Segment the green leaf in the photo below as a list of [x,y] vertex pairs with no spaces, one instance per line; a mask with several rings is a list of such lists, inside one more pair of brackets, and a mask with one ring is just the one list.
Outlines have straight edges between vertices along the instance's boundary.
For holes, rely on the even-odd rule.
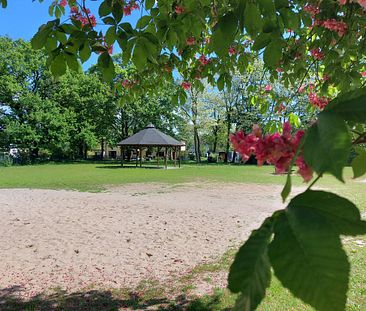
[[253,49],[253,50],[257,51],[262,49],[268,45],[271,41],[272,37],[272,35],[268,33],[261,33],[255,40],[255,41],[252,47]]
[[35,50],[41,49],[46,45],[47,41],[48,38],[51,32],[51,29],[46,25],[42,25],[39,29],[37,33],[35,34],[31,40],[31,44],[33,49],[37,49]]
[[325,109],[325,111],[331,111],[336,113],[340,115],[344,120],[357,122],[366,123],[366,88],[362,88],[343,94],[339,96],[335,99],[330,102]]
[[289,207],[294,206],[297,208],[312,209],[313,211],[327,219],[329,223],[333,226],[337,234],[348,235],[355,235],[366,234],[366,222],[361,220],[360,212],[354,204],[348,200],[330,192],[320,191],[313,191],[309,190],[292,199]]
[[142,42],[137,41],[133,51],[132,60],[138,70],[140,70],[144,69],[147,63],[147,57],[144,46],[140,43]]
[[146,10],[150,10],[155,4],[155,0],[146,0],[145,2],[145,6]]
[[228,49],[232,43],[236,35],[238,22],[237,18],[233,12],[229,12],[220,19],[214,29],[213,34],[211,38],[211,44],[214,50],[219,56],[224,57],[228,55]]
[[65,56],[68,67],[72,70],[76,72],[81,72],[81,66],[79,62],[78,61],[76,56],[72,54],[65,53]]
[[287,174],[286,182],[284,187],[281,193],[281,197],[284,203],[285,201],[291,192],[292,186],[291,173]]
[[110,46],[116,41],[117,37],[116,31],[117,27],[115,26],[111,26],[107,31],[105,35],[105,42]]
[[137,21],[136,28],[141,29],[145,28],[150,22],[152,18],[153,17],[149,16],[145,15],[146,16],[143,16]]
[[272,226],[272,218],[267,218],[258,230],[254,230],[249,238],[239,250],[232,265],[231,265],[228,279],[229,283],[228,288],[235,293],[241,292],[242,293],[237,303],[239,305],[244,305],[246,306],[245,310],[255,310],[264,297],[266,289],[269,286],[271,277],[271,271],[267,252],[267,248],[271,238],[273,229]]
[[224,89],[225,83],[225,74],[221,74],[217,81],[217,86],[219,91],[222,91]]
[[1,0],[1,2],[2,8],[6,8],[7,6],[7,0]]
[[114,1],[112,7],[112,14],[117,24],[118,23],[121,21],[121,20],[123,16],[123,7],[124,5],[122,1]]
[[111,25],[115,25],[117,24],[113,17],[107,16],[109,17],[106,17],[102,19],[104,24]]
[[62,54],[58,54],[51,62],[50,69],[52,73],[56,78],[61,76],[66,73],[67,66],[65,60],[64,55]]
[[111,12],[111,7],[109,2],[111,1],[103,1],[99,7],[99,16],[102,17],[109,15]]
[[351,141],[346,124],[337,114],[329,113],[325,111],[319,114],[318,121],[308,130],[306,139],[304,145],[304,158],[307,164],[310,166],[320,175],[326,172],[329,172],[342,182],[343,180],[342,171],[347,162],[351,146]]
[[277,42],[278,41],[274,41],[267,45],[267,46],[264,51],[263,58],[264,61],[267,66],[272,67],[277,67],[282,57],[282,45]]
[[339,237],[333,229],[332,225],[326,219],[310,209],[296,206],[291,202],[289,206],[277,219],[274,230],[275,234],[274,239],[269,246],[269,257],[276,276],[281,282],[283,286],[289,289],[291,293],[316,309],[322,311],[344,311],[347,297],[346,296],[348,285],[348,278],[350,267]]
[[111,57],[108,53],[109,52],[103,52],[98,58],[98,65],[102,73],[104,81],[111,82],[113,79],[115,75],[115,69],[112,58]]
[[79,52],[79,54],[80,58],[83,63],[89,59],[92,51],[90,46],[88,42],[85,42]]
[[358,178],[366,174],[366,151],[361,151],[363,152],[359,152],[359,154],[353,159],[352,163],[352,167],[354,175],[354,178]]
[[253,3],[250,2],[246,4],[244,15],[244,24],[246,29],[249,34],[253,36],[260,32],[262,28],[262,19],[260,11],[257,5]]

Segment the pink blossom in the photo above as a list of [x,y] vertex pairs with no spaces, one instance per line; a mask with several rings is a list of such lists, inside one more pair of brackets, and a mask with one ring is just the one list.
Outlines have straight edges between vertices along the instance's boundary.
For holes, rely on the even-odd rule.
[[205,66],[206,65],[210,63],[210,59],[208,59],[203,53],[199,58],[199,62],[203,65]]
[[110,45],[108,48],[108,52],[110,55],[113,54],[113,45]]
[[328,105],[329,101],[329,99],[325,97],[321,97],[316,94],[317,93],[311,92],[310,92],[309,96],[308,96],[310,104],[314,106],[320,108],[318,109],[322,110]]
[[84,8],[80,13],[78,7],[74,7],[76,6],[72,7],[71,8],[71,13],[70,17],[71,19],[80,21],[83,27],[86,25],[90,25],[91,27],[95,27],[97,23],[96,18],[93,14],[90,14],[90,10],[86,8]]
[[189,90],[191,87],[191,83],[186,81],[182,82],[181,86],[186,90]]
[[306,5],[305,5],[303,9],[311,15],[314,16],[320,13],[320,11],[319,7],[309,4],[308,4]]
[[233,46],[229,47],[229,48],[228,52],[230,56],[232,56],[236,54],[237,54],[237,52],[235,48],[236,47],[231,47]]
[[313,48],[315,49],[310,50],[310,52],[313,58],[318,60],[322,60],[324,58],[324,54],[325,53],[321,52],[320,48]]
[[276,72],[281,73],[284,71],[283,69],[278,67],[277,69],[276,67]]
[[180,6],[177,5],[175,8],[175,10],[176,14],[180,15],[180,14],[184,13],[185,10],[184,7]]
[[366,9],[366,0],[357,0],[358,4],[361,6]]
[[132,87],[134,83],[126,79],[123,79],[121,83],[124,88],[130,88]]
[[123,9],[124,15],[127,16],[131,15],[132,11],[135,10],[140,9],[139,5],[135,2],[130,2],[130,3],[125,5]]
[[196,42],[195,38],[192,36],[190,38],[189,36],[186,40],[186,44],[190,46],[195,44]]
[[286,106],[282,103],[280,103],[280,104],[277,108],[276,110],[278,114],[279,113],[280,113],[286,110]]
[[300,155],[296,160],[296,164],[298,168],[298,174],[301,175],[305,182],[309,182],[313,177],[313,171],[307,164],[304,159],[303,155]]
[[60,4],[62,7],[66,7],[68,3],[68,1],[66,0],[61,0],[60,3]]
[[298,88],[297,92],[301,94],[302,93],[303,93],[306,87],[306,85],[302,84],[304,85],[302,85]]
[[269,84],[268,83],[265,87],[265,91],[268,92],[272,91],[272,86]]
[[[246,135],[242,130],[229,136],[235,150],[241,154],[244,161],[248,160],[250,156],[255,155],[259,166],[267,162],[274,165],[277,174],[284,173],[288,171],[291,163],[296,153],[304,133],[303,131],[299,131],[294,135],[291,134],[291,126],[287,121],[283,126],[282,134],[278,133],[272,134],[262,135],[262,131],[258,125],[254,125],[252,132]],[[302,176],[305,181],[309,181],[312,176],[312,170],[305,162],[302,155],[302,151],[300,154],[296,162],[298,166],[298,173]]]
[[360,75],[363,77],[366,77],[366,71],[362,71],[361,73],[360,71]]
[[336,19],[329,19],[322,22],[321,26],[332,31],[337,32],[340,37],[344,36],[347,31],[348,27],[348,26],[345,22],[341,21],[337,21]]
[[327,74],[324,74],[323,77],[323,81],[325,82],[329,80],[330,78],[331,77]]

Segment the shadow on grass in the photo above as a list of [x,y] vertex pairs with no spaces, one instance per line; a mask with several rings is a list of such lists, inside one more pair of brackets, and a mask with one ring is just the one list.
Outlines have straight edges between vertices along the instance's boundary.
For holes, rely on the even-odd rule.
[[34,311],[38,310],[45,311],[95,311],[142,310],[149,310],[170,311],[181,310],[198,311],[221,310],[230,310],[220,308],[220,295],[214,295],[204,299],[198,298],[192,299],[188,299],[184,294],[172,299],[161,297],[146,299],[138,293],[132,292],[121,294],[115,293],[111,291],[97,290],[93,290],[71,293],[61,290],[51,294],[42,294],[35,296],[28,300],[19,299],[19,295],[24,289],[18,285],[4,289],[0,289],[0,310],[5,311]]
[[[130,168],[137,169],[146,169],[161,170],[165,170],[165,167],[161,166],[160,167],[154,166],[141,166],[143,167],[132,165],[123,165],[125,166],[117,165],[112,166],[108,165],[104,165],[106,166],[98,166],[95,168],[102,169],[132,169]],[[172,167],[168,166],[167,170],[174,169],[179,169],[179,167]]]

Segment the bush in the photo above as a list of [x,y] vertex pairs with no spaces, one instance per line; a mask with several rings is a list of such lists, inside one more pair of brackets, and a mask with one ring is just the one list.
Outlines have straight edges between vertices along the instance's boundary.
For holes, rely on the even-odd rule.
[[0,165],[6,167],[12,166],[13,164],[13,160],[11,156],[8,155],[10,154],[4,153],[2,154],[0,154]]

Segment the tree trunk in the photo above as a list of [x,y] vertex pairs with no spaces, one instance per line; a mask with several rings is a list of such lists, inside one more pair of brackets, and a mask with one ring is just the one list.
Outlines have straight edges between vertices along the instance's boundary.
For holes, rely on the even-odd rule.
[[213,148],[212,152],[215,153],[216,153],[218,138],[218,132],[219,128],[217,124],[214,129],[214,139]]
[[103,160],[104,158],[104,138],[102,138],[101,141],[101,158],[99,159]]
[[228,157],[230,146],[230,139],[229,141],[231,126],[231,120],[230,113],[228,113],[227,116],[227,137],[226,148],[226,152],[225,163],[228,163]]
[[87,160],[87,153],[88,149],[86,144],[84,142],[84,160]]
[[197,100],[196,98],[192,98],[192,119],[194,135],[194,141],[195,153],[196,163],[201,163],[201,155],[200,144],[200,140],[198,132],[197,120],[198,114],[198,105]]
[[194,127],[194,143],[195,151],[196,163],[201,163],[201,155],[200,144],[200,140],[197,127],[195,125]]

